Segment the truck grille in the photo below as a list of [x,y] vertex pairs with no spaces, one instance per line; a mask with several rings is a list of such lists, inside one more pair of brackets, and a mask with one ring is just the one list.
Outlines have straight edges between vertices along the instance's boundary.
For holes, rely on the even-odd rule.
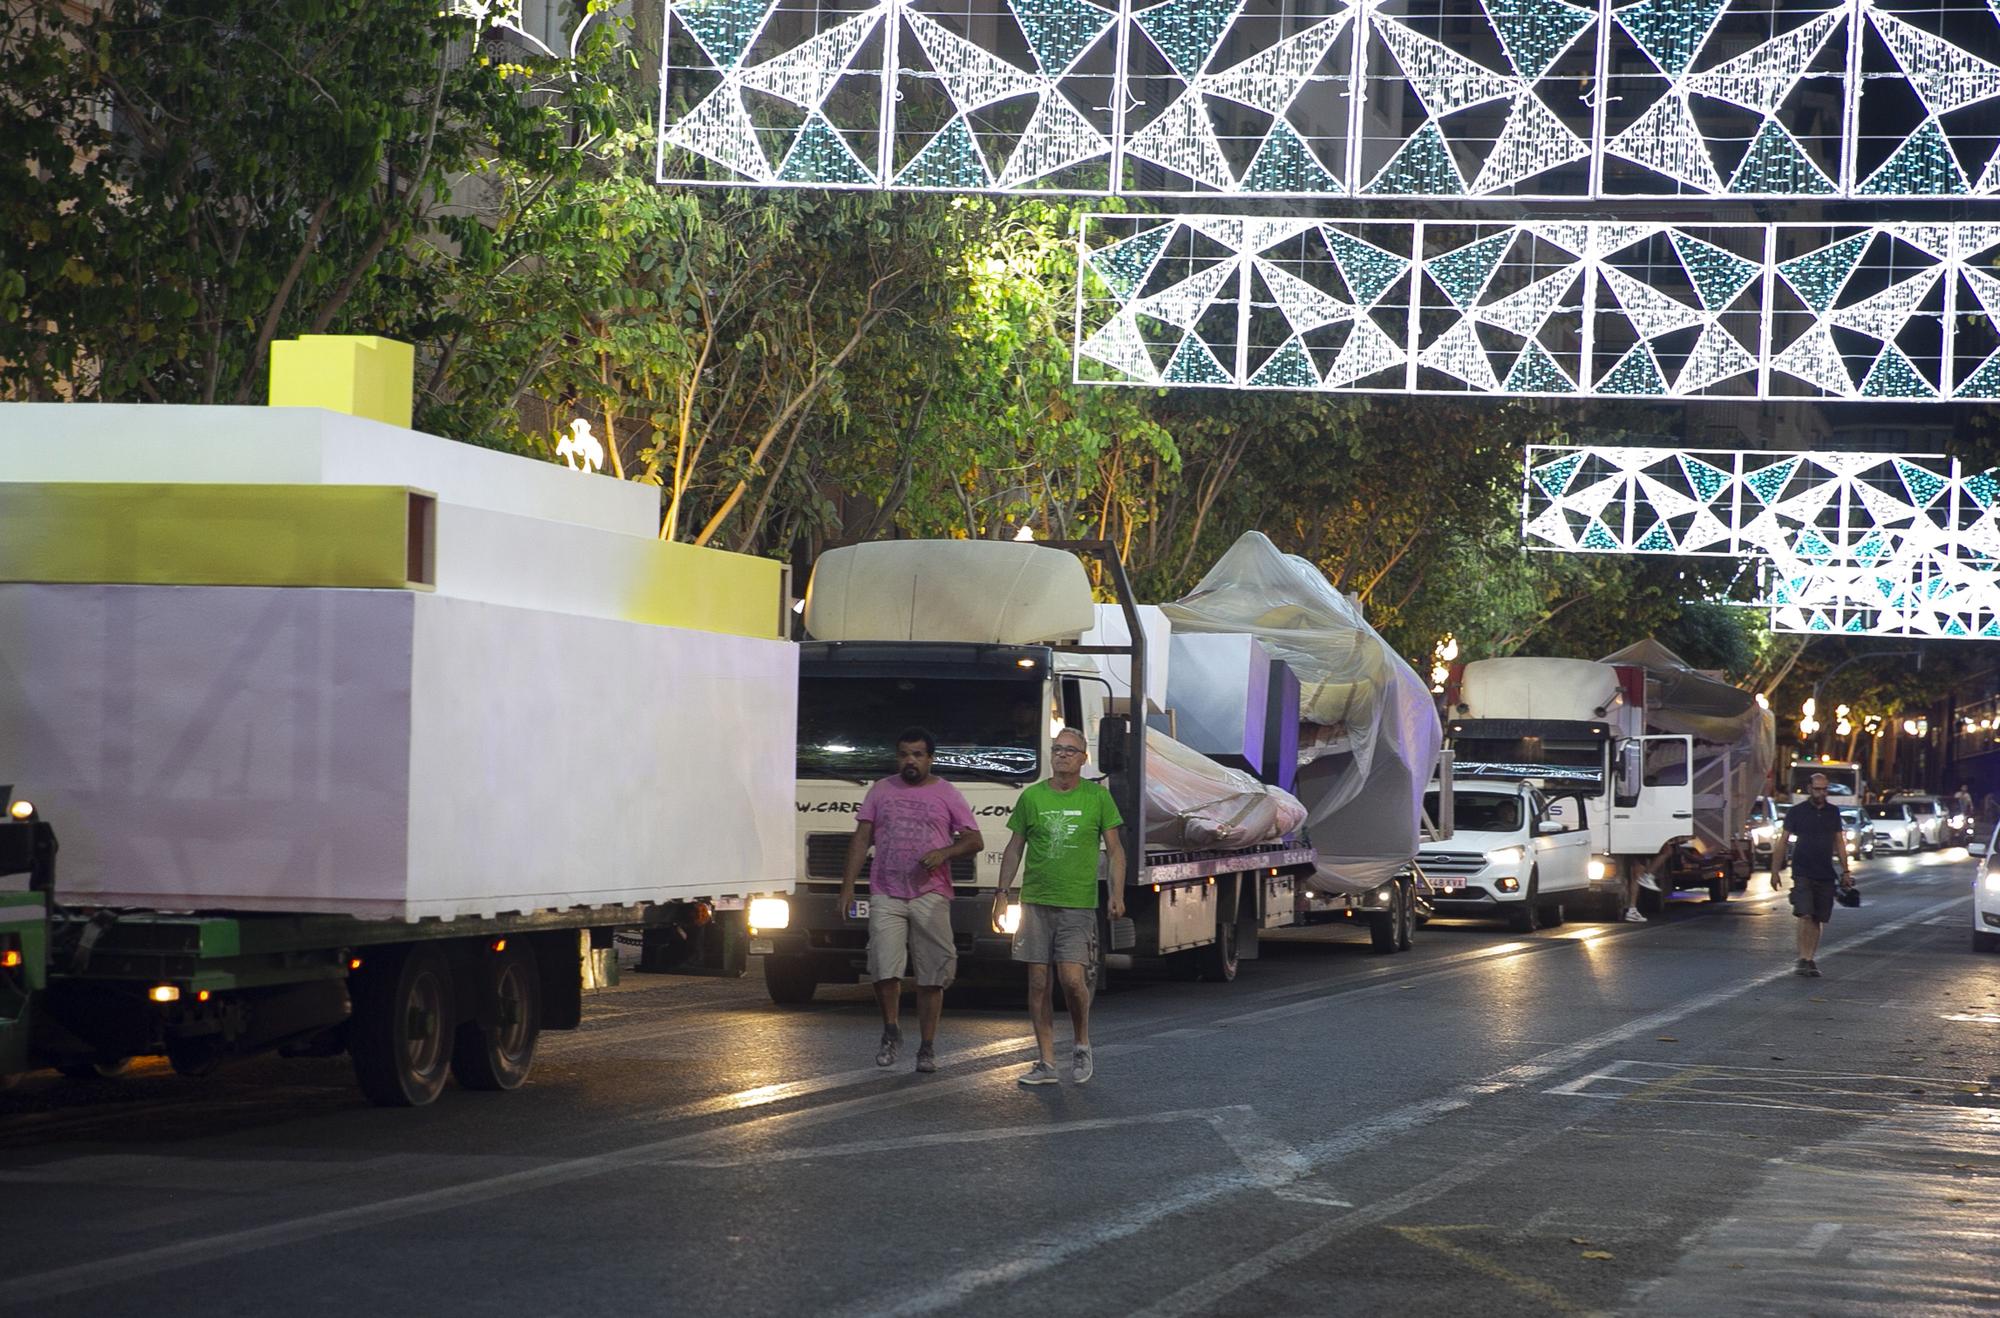
[[1418,857],[1418,866],[1428,873],[1473,875],[1485,867],[1487,862],[1484,853],[1437,852],[1421,852]]
[[[806,835],[806,872],[808,877],[837,880],[842,876],[851,833],[817,833]],[[951,879],[955,887],[970,887],[976,885],[976,856],[962,856],[952,859],[950,866]],[[865,884],[868,872],[865,866],[860,880]]]

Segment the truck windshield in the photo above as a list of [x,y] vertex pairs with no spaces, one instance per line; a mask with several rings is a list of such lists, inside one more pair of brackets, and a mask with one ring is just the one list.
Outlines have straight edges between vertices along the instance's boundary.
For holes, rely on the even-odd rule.
[[948,778],[954,769],[1027,781],[1039,776],[1047,715],[1041,683],[1020,680],[944,677],[896,677],[801,674],[798,716],[797,773],[802,777],[825,776],[874,780],[895,773],[895,738],[904,728],[926,727],[936,740],[934,771]]
[[[1470,832],[1513,833],[1522,827],[1521,803],[1518,796],[1486,792],[1453,791],[1454,829]],[[1436,819],[1439,802],[1439,792],[1426,793],[1425,810],[1431,818]]]
[[1602,789],[1604,771],[1602,742],[1585,739],[1574,740],[1536,737],[1504,738],[1460,737],[1453,737],[1454,772],[1463,777],[1526,778],[1558,778]]

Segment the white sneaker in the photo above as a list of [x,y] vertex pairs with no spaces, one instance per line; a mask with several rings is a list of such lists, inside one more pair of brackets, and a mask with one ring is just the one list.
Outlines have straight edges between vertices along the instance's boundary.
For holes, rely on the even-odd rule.
[[1021,1086],[1040,1086],[1060,1083],[1060,1078],[1054,1066],[1049,1063],[1037,1060],[1026,1072],[1017,1077],[1017,1084]]
[[1642,923],[1646,921],[1646,918],[1635,906],[1627,909],[1622,919],[1627,922],[1637,922]]
[[1079,1046],[1074,1049],[1072,1077],[1073,1082],[1080,1085],[1088,1083],[1094,1075],[1094,1064],[1090,1047],[1086,1046]]

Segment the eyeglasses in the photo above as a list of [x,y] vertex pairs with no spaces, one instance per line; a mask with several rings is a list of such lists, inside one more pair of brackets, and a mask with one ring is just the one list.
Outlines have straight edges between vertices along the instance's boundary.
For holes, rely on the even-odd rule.
[[1064,745],[1057,745],[1052,748],[1052,753],[1056,755],[1081,755],[1085,753],[1083,748]]

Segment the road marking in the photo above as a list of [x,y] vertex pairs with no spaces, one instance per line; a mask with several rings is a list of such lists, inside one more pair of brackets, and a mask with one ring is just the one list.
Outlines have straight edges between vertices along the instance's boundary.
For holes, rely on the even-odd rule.
[[[1470,1106],[1476,1098],[1541,1079],[1609,1047],[1727,1002],[1793,973],[1787,966],[1655,1012],[1461,1086],[1441,1097],[1409,1104],[1300,1150],[1306,1164],[1314,1170]],[[878,1296],[840,1311],[851,1315],[879,1314],[910,1318],[956,1305],[988,1286],[1016,1282],[1150,1228],[1160,1221],[1248,1189],[1269,1189],[1254,1176],[1193,1177],[1171,1192],[1104,1221],[1085,1225],[1062,1244],[1025,1257],[1012,1250],[995,1262],[967,1268],[893,1304]],[[1313,1229],[1169,1297],[1143,1313],[1158,1318],[1204,1310],[1237,1289],[1316,1251],[1351,1227],[1339,1229],[1341,1223],[1370,1224],[1444,1192],[1492,1166],[1501,1153],[1554,1138],[1560,1127],[1549,1127],[1423,1184],[1437,1188],[1420,1198],[1414,1189]],[[1837,945],[1843,949],[1863,945],[1907,927],[1962,900],[1957,898],[1849,936]]]
[[1476,1272],[1501,1282],[1539,1301],[1549,1309],[1559,1313],[1574,1314],[1590,1312],[1547,1284],[1511,1271],[1492,1258],[1471,1251],[1444,1239],[1439,1233],[1448,1228],[1404,1226],[1393,1226],[1386,1228],[1405,1239],[1441,1254]]
[[906,1151],[919,1148],[1043,1138],[1102,1129],[1193,1122],[1222,1126],[1215,1109],[1205,1107],[1141,1115],[1084,1119],[1048,1124],[1006,1126],[967,1131],[912,1135],[803,1148],[755,1151],[731,1156],[651,1160],[662,1166],[714,1169]]

